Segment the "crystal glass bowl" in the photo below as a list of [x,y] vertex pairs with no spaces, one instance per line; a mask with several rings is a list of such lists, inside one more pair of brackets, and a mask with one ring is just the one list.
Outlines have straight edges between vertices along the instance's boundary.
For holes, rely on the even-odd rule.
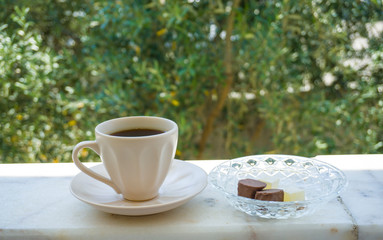
[[[279,219],[296,218],[314,212],[317,208],[338,196],[341,191],[345,188],[347,181],[343,172],[327,163],[314,159],[296,156],[284,155],[253,155],[239,158],[227,161],[219,165],[212,170],[209,175],[209,183],[224,193],[229,203],[237,209],[253,216],[258,216],[262,218],[272,218]],[[303,190],[305,194],[305,200],[299,201],[284,202],[266,201],[259,200],[242,197],[237,195],[238,180],[249,178],[258,180],[263,179],[279,179],[279,189],[295,187]]]

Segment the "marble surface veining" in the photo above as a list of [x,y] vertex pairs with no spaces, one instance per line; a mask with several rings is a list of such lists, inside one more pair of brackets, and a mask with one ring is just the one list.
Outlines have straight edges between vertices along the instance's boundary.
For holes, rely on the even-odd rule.
[[359,239],[378,239],[383,240],[383,155],[335,155],[331,156],[317,156],[316,159],[323,160],[343,170],[349,182],[347,189],[341,195],[343,203],[350,213],[352,218],[356,225]]
[[[73,164],[4,164],[0,166],[0,239],[157,239],[213,239],[373,239],[383,239],[383,203],[382,192],[383,177],[382,173],[383,167],[379,165],[379,161],[383,162],[383,155],[375,156],[380,161],[365,160],[367,155],[362,155],[359,160],[344,156],[319,156],[318,159],[324,160],[344,170],[350,182],[348,187],[339,198],[333,200],[313,214],[296,219],[280,220],[267,220],[247,215],[231,207],[222,194],[209,185],[203,192],[184,205],[170,211],[148,216],[134,217],[114,215],[99,211],[73,197],[69,191],[69,185],[72,179],[79,171]],[[190,161],[204,168],[208,172],[216,165],[223,161]],[[364,166],[345,167],[345,162],[360,161],[362,157],[364,162]],[[88,167],[100,163],[88,163]]]

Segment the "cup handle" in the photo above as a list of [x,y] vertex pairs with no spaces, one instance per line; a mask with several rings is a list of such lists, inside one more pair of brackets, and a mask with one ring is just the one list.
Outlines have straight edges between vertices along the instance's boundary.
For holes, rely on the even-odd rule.
[[99,146],[96,141],[85,141],[78,143],[74,148],[72,154],[72,158],[76,166],[82,171],[86,174],[93,178],[106,184],[113,188],[116,192],[116,193],[121,194],[121,192],[119,188],[109,179],[93,171],[88,168],[79,160],[78,155],[79,151],[84,148],[89,148],[91,149],[99,155],[100,155],[100,150]]

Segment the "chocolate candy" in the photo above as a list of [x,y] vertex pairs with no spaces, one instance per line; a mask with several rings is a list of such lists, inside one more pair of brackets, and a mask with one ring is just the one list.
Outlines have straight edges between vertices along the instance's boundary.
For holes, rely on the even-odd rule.
[[257,180],[251,179],[243,179],[238,182],[238,195],[240,196],[254,199],[256,192],[261,190],[265,188],[266,187],[266,183]]
[[267,190],[258,191],[255,193],[255,197],[254,198],[258,200],[271,201],[284,201],[284,191],[281,189],[265,189]]

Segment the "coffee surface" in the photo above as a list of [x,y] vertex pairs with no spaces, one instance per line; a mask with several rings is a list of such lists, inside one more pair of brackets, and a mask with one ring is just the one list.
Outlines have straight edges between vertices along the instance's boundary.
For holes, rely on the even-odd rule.
[[165,132],[164,131],[153,129],[142,129],[138,128],[140,129],[129,129],[116,132],[109,134],[113,136],[126,137],[131,137],[148,136],[160,134]]

